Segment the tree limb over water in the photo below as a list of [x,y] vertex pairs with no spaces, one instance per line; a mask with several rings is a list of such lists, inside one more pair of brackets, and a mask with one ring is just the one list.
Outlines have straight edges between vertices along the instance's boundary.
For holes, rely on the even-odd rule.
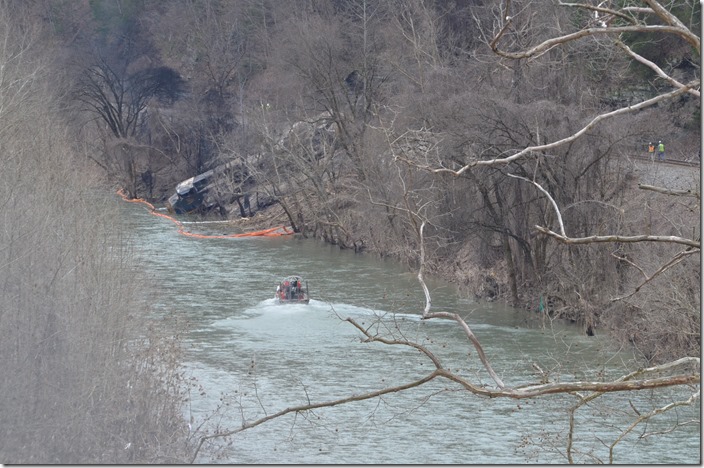
[[[579,400],[569,411],[569,431],[567,435],[566,457],[574,463],[575,412],[603,395],[675,387],[691,387],[700,385],[700,358],[687,356],[658,365],[636,370],[611,380],[549,381],[548,374],[542,371],[542,381],[507,384],[496,374],[477,337],[463,318],[457,313],[432,310],[432,298],[423,276],[426,265],[424,230],[430,223],[430,204],[410,202],[414,194],[399,171],[399,184],[403,189],[403,200],[397,205],[375,201],[369,191],[371,204],[382,204],[395,214],[404,213],[416,231],[418,243],[418,279],[426,299],[421,315],[422,320],[451,319],[459,325],[476,350],[483,367],[493,380],[494,386],[474,382],[448,369],[437,355],[425,345],[403,338],[391,338],[380,335],[351,318],[340,317],[359,330],[363,342],[406,347],[418,351],[433,364],[434,369],[414,381],[369,392],[326,401],[293,406],[250,422],[244,420],[239,428],[201,437],[191,460],[196,459],[205,442],[230,436],[286,415],[373,399],[423,386],[439,378],[453,382],[473,395],[489,398],[527,399],[561,395],[572,395]],[[460,159],[448,158],[452,163],[430,162],[429,151],[421,158],[415,159],[403,151],[392,151],[400,139],[384,131],[394,159],[432,174],[467,175],[477,168],[502,168],[518,162],[544,155],[548,151],[567,146],[590,134],[599,125],[611,119],[651,107],[686,95],[700,96],[700,80],[683,83],[666,73],[658,65],[635,52],[619,38],[622,34],[635,32],[658,33],[679,36],[699,52],[700,39],[655,0],[644,0],[648,8],[626,7],[617,10],[582,4],[561,4],[567,7],[587,10],[597,14],[598,27],[589,27],[543,41],[537,45],[517,51],[507,51],[499,48],[499,44],[514,23],[508,15],[512,2],[506,0],[502,20],[498,23],[500,28],[488,45],[498,56],[509,59],[535,59],[555,48],[586,37],[614,37],[612,46],[651,70],[674,89],[632,105],[625,106],[590,117],[573,132],[548,143],[538,137],[537,144],[514,146],[515,150],[500,152],[498,156],[485,159],[471,157],[453,167],[447,167]],[[560,207],[551,194],[551,187],[546,182],[545,187],[529,177],[513,174],[502,174],[531,183],[551,205],[544,226],[534,225],[538,232],[565,245],[586,245],[607,243],[630,244],[645,242],[679,245],[686,247],[656,269],[655,273],[648,275],[635,261],[625,257],[616,257],[640,270],[645,279],[632,293],[612,300],[623,300],[638,292],[641,287],[688,256],[700,252],[700,239],[681,236],[640,234],[632,235],[612,234],[571,237],[563,220]],[[695,404],[699,399],[694,392],[690,398],[678,400],[647,411],[639,411],[631,401],[631,407],[634,412],[630,424],[609,443],[609,461],[614,462],[614,449],[634,428],[658,415],[676,408]],[[699,199],[699,194],[641,185],[641,189],[676,196],[693,196]],[[656,15],[665,25],[647,25],[639,15]],[[611,26],[617,18],[628,25]],[[558,223],[556,231],[548,227],[550,221]]]
[[[418,350],[434,364],[435,370],[414,381],[361,394],[355,394],[337,399],[289,407],[272,414],[249,422],[244,420],[238,428],[200,437],[190,462],[194,464],[205,442],[228,437],[290,414],[294,414],[372,399],[422,386],[438,378],[443,378],[461,385],[466,390],[476,395],[491,398],[527,399],[558,394],[578,394],[583,391],[596,392],[587,397],[582,397],[581,402],[570,411],[570,436],[574,425],[574,411],[590,401],[607,393],[642,390],[683,385],[695,385],[700,383],[700,373],[680,373],[666,376],[662,374],[689,368],[699,368],[700,358],[688,357],[660,365],[638,370],[622,376],[614,380],[601,382],[595,381],[559,382],[533,384],[495,389],[474,383],[445,368],[439,358],[424,345],[408,340],[389,339],[372,333],[352,318],[344,319],[357,328],[364,337],[363,342],[375,342],[384,344],[405,346]],[[629,427],[628,432],[639,423],[651,417],[681,404],[669,406],[639,419]],[[622,439],[620,436],[611,448]]]

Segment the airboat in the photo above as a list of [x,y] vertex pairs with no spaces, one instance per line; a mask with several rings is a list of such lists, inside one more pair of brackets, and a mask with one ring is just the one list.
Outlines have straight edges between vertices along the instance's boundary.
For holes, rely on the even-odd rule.
[[307,281],[303,280],[300,276],[293,276],[285,277],[277,286],[274,300],[280,304],[309,304],[308,286]]

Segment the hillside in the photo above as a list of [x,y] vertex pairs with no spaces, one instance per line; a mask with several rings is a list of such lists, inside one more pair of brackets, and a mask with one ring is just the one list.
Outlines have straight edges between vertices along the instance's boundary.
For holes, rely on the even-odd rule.
[[[227,163],[239,168],[220,180],[216,195],[222,213],[244,226],[282,221],[303,236],[321,239],[347,249],[395,258],[415,271],[423,263],[426,272],[454,280],[469,294],[531,310],[544,299],[547,312],[580,322],[587,331],[609,327],[608,314],[637,314],[632,327],[642,327],[657,310],[646,302],[631,298],[611,302],[632,289],[662,297],[699,277],[699,260],[693,256],[678,257],[678,243],[619,241],[633,235],[674,236],[698,242],[699,198],[671,201],[662,193],[633,190],[637,176],[627,157],[644,151],[650,141],[665,141],[668,158],[693,159],[700,152],[699,45],[700,5],[677,1],[662,9],[591,10],[589,6],[524,5],[466,2],[369,1],[181,2],[93,2],[71,5],[70,11],[46,4],[28,5],[26,11],[51,23],[51,39],[62,46],[57,58],[66,69],[66,113],[89,164],[131,195],[164,203],[179,182]],[[685,308],[671,333],[691,335],[670,351],[642,351],[648,361],[693,351],[700,340],[689,319],[699,308],[699,294],[687,292],[680,302]],[[611,236],[617,241],[578,243],[557,231],[562,229],[579,240]],[[661,270],[675,255],[676,265]],[[662,215],[672,205],[676,216]]]
[[[265,450],[330,455],[358,442],[348,429],[354,425],[364,439],[370,422],[411,444],[430,430],[422,412],[437,408],[463,429],[470,422],[494,442],[508,423],[532,419],[539,431],[515,429],[515,444],[502,440],[488,452],[526,450],[526,461],[629,462],[660,451],[666,461],[695,460],[699,451],[701,323],[701,171],[642,159],[650,142],[664,142],[668,160],[701,160],[701,5],[693,0],[565,3],[554,0],[169,0],[0,0],[0,164],[5,183],[0,184],[0,356],[2,414],[0,462],[15,464],[179,464],[201,460],[242,462],[240,447],[254,440],[253,461]],[[287,319],[309,332],[300,315],[252,312],[252,297],[232,293],[233,260],[251,267],[251,258],[218,242],[193,240],[187,253],[164,241],[175,237],[146,221],[154,249],[145,247],[116,192],[163,206],[181,181],[206,184],[212,207],[199,214],[232,233],[288,224],[299,236],[399,262],[416,278],[443,277],[467,297],[511,305],[518,321],[541,323],[541,330],[495,326],[492,315],[475,336],[473,306],[447,313],[430,308],[433,290],[426,290],[426,304],[394,300],[398,314],[337,316],[310,311],[326,335],[319,353],[306,346],[311,339],[287,327]],[[207,247],[224,267],[218,280],[198,252]],[[457,408],[492,408],[483,427]],[[425,441],[431,454],[447,445],[442,430]],[[469,459],[473,446],[460,441],[452,459]],[[344,405],[354,419],[328,419]],[[310,430],[325,434],[325,444],[311,444]],[[567,340],[556,320],[573,321]],[[273,328],[285,329],[288,341],[269,336]],[[326,363],[311,369],[305,352]],[[257,430],[276,434],[262,446]],[[248,343],[236,327],[243,324],[254,340]],[[523,332],[540,340],[513,343]],[[673,438],[681,440],[678,454],[669,453]],[[348,359],[351,350],[360,352],[359,366]],[[185,184],[179,196],[198,198]],[[269,271],[247,279],[268,282]],[[334,348],[345,370],[329,359]],[[503,353],[509,339],[516,354]],[[163,261],[174,268],[162,277]],[[233,360],[233,346],[244,358]]]

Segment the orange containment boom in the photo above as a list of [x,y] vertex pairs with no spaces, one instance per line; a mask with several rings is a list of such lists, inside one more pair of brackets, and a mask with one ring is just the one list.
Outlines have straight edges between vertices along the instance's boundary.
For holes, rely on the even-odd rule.
[[169,215],[157,212],[155,207],[146,200],[139,198],[129,199],[123,189],[116,191],[125,201],[133,203],[140,203],[148,207],[151,214],[170,220],[178,226],[178,233],[189,237],[215,239],[221,238],[255,237],[260,236],[275,237],[293,234],[294,232],[291,228],[284,226],[280,226],[258,231],[224,235],[212,235],[198,234],[187,231],[181,222],[175,218]]

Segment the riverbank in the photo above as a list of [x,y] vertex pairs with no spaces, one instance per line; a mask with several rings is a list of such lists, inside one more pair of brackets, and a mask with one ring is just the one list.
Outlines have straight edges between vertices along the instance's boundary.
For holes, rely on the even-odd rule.
[[[581,326],[585,334],[609,334],[619,345],[635,347],[648,361],[657,361],[678,352],[682,354],[690,345],[675,337],[690,333],[687,323],[677,325],[671,332],[672,338],[661,337],[653,326],[661,321],[649,319],[653,308],[648,304],[656,295],[665,296],[674,285],[661,281],[653,281],[635,296],[622,301],[612,301],[617,294],[626,295],[639,288],[642,280],[638,271],[640,259],[618,277],[621,284],[614,290],[614,277],[595,273],[590,279],[593,289],[605,291],[603,295],[587,295],[582,285],[571,281],[564,272],[542,277],[540,282],[519,285],[517,302],[513,303],[508,266],[504,257],[497,258],[489,265],[482,266],[481,254],[472,242],[466,242],[428,261],[425,271],[426,277],[432,277],[455,285],[460,295],[482,302],[505,302],[528,313],[544,313],[552,319],[563,319]],[[685,224],[690,208],[676,197],[641,189],[645,185],[699,193],[700,187],[699,168],[676,166],[647,161],[625,160],[622,168],[627,185],[624,191],[622,206],[624,210],[643,210],[647,206],[656,212],[669,213],[664,217],[654,218],[648,214],[648,224],[639,226],[647,228],[649,234],[667,233],[676,234],[672,229],[675,222]],[[249,218],[240,218],[238,206],[229,207],[227,230],[243,232],[265,229],[274,225],[290,224],[286,213],[278,204],[264,209]],[[630,255],[642,255],[663,251],[658,254],[663,260],[652,259],[647,261],[664,264],[671,253],[659,245],[629,247]],[[411,265],[412,261],[388,250],[379,250],[379,243],[366,242],[363,252],[372,255],[395,258],[403,264]],[[555,252],[570,252],[576,249],[548,240]],[[610,262],[610,251],[594,252],[590,254],[600,256],[598,262]],[[368,232],[352,232],[349,237],[364,239]],[[669,341],[673,350],[664,349],[663,340]],[[660,307],[672,309],[677,304],[664,304]],[[690,313],[685,306],[681,313],[685,318]],[[683,281],[675,277],[668,277],[667,281]],[[315,233],[307,232],[303,235],[315,237]],[[623,247],[613,244],[612,251]],[[347,212],[342,216],[351,217],[353,213]],[[369,223],[357,223],[359,227]],[[318,235],[322,241],[330,241]],[[651,275],[654,267],[649,267]]]

